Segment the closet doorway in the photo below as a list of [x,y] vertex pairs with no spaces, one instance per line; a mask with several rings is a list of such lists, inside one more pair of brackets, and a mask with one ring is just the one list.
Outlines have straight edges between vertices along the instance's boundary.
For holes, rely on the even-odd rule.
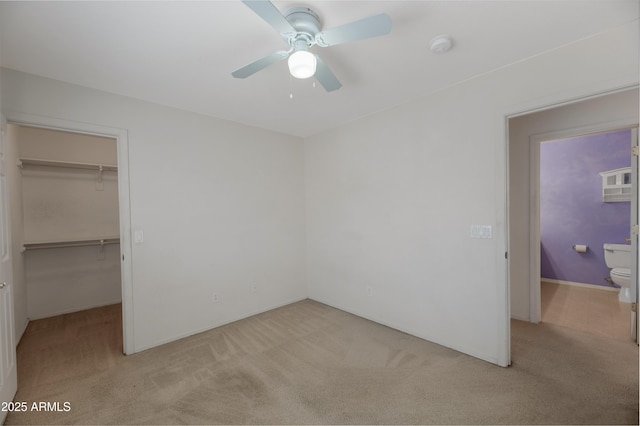
[[[118,140],[109,137],[9,123],[7,134],[16,166],[11,177],[10,197],[14,277],[16,292],[14,296],[17,336],[21,336],[28,322],[60,316],[105,306],[121,320],[122,288],[118,170]],[[117,339],[123,353],[121,330]]]

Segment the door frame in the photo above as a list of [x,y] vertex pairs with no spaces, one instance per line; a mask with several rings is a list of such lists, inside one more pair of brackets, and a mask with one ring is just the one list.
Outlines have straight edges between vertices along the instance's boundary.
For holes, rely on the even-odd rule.
[[[10,214],[8,206],[8,185],[4,185],[7,179],[6,146],[6,139],[7,122],[4,115],[0,113],[0,186],[0,204],[4,210],[0,215],[0,225],[3,229],[0,232],[1,243],[4,247],[0,251],[1,262],[0,266],[2,286],[0,290],[0,344],[0,402],[8,402],[13,400],[17,390],[17,361],[15,337],[15,322],[13,290],[14,282],[13,278],[12,259]],[[0,409],[0,424],[4,424],[8,412]]]
[[13,124],[39,128],[85,134],[116,139],[117,143],[118,187],[120,237],[121,273],[122,312],[123,320],[123,351],[126,356],[135,352],[134,317],[132,267],[131,220],[129,168],[129,154],[128,131],[124,129],[67,120],[9,111],[3,111],[9,124]]
[[[530,174],[529,179],[530,189],[529,196],[530,218],[529,227],[530,241],[529,252],[529,304],[530,322],[537,323],[541,321],[541,304],[540,271],[541,267],[540,252],[540,178],[540,147],[542,143],[553,140],[565,139],[624,130],[632,130],[631,135],[632,141],[629,147],[632,167],[635,174],[632,178],[637,181],[637,171],[638,157],[631,155],[631,148],[633,144],[634,131],[638,126],[638,121],[617,120],[597,124],[531,135],[529,141],[530,162],[529,167]],[[638,282],[637,271],[632,270],[632,287],[637,288]],[[637,210],[632,209],[631,226],[638,223]],[[632,244],[633,249],[632,256],[637,266],[638,252],[637,244]],[[637,302],[637,290],[634,296]]]
[[[543,111],[603,96],[639,88],[637,76],[633,75],[613,81],[602,82],[591,85],[557,93],[505,106],[498,111],[496,125],[502,129],[502,143],[496,145],[496,156],[498,163],[503,165],[497,172],[496,180],[498,193],[504,194],[497,201],[496,206],[499,220],[503,221],[504,232],[499,237],[497,248],[498,270],[502,270],[501,288],[498,300],[502,299],[503,307],[500,311],[498,326],[499,346],[498,350],[499,356],[498,364],[504,366],[511,365],[511,250],[510,243],[511,237],[510,224],[511,220],[509,208],[510,204],[510,145],[509,122],[513,118]],[[529,259],[529,269],[533,267]],[[504,259],[504,264],[499,260]]]

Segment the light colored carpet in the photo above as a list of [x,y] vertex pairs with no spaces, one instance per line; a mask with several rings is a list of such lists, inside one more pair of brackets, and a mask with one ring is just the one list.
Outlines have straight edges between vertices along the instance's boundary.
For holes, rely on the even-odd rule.
[[632,343],[600,337],[557,326],[512,322],[512,368],[501,368],[330,307],[306,300],[131,356],[121,356],[121,325],[119,305],[32,322],[19,346],[19,390],[15,401],[70,402],[70,412],[29,412],[8,414],[7,424],[638,424],[638,347]]

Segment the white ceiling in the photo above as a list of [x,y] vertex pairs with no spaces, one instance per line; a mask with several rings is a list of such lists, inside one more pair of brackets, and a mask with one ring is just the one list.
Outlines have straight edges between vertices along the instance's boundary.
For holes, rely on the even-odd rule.
[[[0,3],[0,63],[4,67],[293,135],[309,136],[433,92],[456,83],[639,18],[639,2],[635,0],[389,1],[272,1],[283,12],[294,6],[308,6],[318,13],[325,29],[383,12],[392,18],[393,28],[390,35],[327,48],[314,47],[344,86],[339,90],[328,94],[319,84],[312,88],[313,79],[295,80],[289,76],[285,60],[246,79],[233,79],[231,72],[274,51],[288,48],[279,34],[238,0],[198,2],[18,2],[4,1]],[[428,48],[429,39],[444,32],[455,38],[454,48],[446,54],[434,54]]]

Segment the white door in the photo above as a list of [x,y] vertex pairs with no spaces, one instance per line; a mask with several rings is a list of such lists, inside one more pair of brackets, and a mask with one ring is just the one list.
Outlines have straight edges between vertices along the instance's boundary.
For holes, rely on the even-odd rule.
[[4,117],[0,115],[0,251],[0,405],[0,425],[4,422],[7,413],[5,404],[12,401],[17,389],[16,347],[15,342],[12,284],[12,263],[10,247],[9,222],[7,201],[9,197],[7,193],[5,148],[6,144],[5,138],[6,122]]

